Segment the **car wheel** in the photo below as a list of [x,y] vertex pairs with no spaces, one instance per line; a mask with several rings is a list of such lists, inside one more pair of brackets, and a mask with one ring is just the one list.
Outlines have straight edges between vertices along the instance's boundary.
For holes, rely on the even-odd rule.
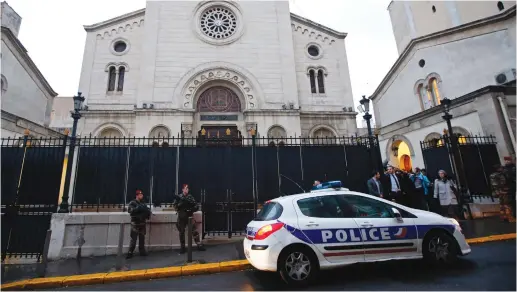
[[279,260],[279,269],[281,277],[287,284],[298,287],[307,286],[310,282],[315,274],[317,273],[318,267],[317,261],[315,257],[307,248],[296,247],[290,249],[282,254]]
[[445,232],[441,231],[442,232],[435,232],[426,237],[423,243],[423,253],[424,259],[434,264],[441,265],[448,265],[454,263],[457,259],[457,246],[455,240],[450,235]]

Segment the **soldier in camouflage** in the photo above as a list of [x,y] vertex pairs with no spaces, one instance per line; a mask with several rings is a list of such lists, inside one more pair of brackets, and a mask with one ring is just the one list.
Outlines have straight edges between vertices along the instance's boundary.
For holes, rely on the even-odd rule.
[[514,160],[511,156],[507,156],[504,159],[505,164],[504,168],[504,172],[507,184],[508,184],[509,190],[510,199],[514,218],[516,215],[516,192],[517,194],[516,185],[516,166],[514,162]]
[[[189,192],[189,186],[185,183],[182,188],[182,193],[177,195],[173,203],[178,215],[177,228],[179,232],[180,241],[181,247],[180,253],[185,253],[186,250],[185,245],[185,230],[188,225],[188,218],[193,216],[193,214],[197,209],[197,204],[193,196]],[[200,236],[193,223],[192,228],[192,234],[195,242],[197,246],[198,250],[203,251],[205,250],[200,240]]]
[[141,190],[136,190],[136,198],[129,203],[128,208],[128,212],[131,217],[131,226],[129,251],[126,258],[128,259],[133,257],[133,253],[136,247],[136,242],[138,237],[139,245],[139,254],[142,256],[146,256],[147,254],[145,250],[146,221],[150,218],[151,212],[143,200],[143,194]]
[[507,180],[504,171],[503,166],[499,165],[494,166],[496,171],[490,175],[491,184],[493,193],[494,196],[499,198],[500,206],[500,214],[501,220],[511,222],[517,222],[513,214],[512,205]]

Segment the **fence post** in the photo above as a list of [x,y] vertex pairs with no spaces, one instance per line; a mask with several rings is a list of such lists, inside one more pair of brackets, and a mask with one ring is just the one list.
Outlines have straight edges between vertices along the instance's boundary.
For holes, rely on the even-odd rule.
[[122,221],[120,224],[120,228],[118,246],[117,259],[116,266],[116,270],[118,271],[122,269],[123,251],[124,232],[124,224]]
[[190,217],[188,218],[187,235],[188,239],[187,254],[187,262],[190,263],[192,262],[192,219],[194,218]]

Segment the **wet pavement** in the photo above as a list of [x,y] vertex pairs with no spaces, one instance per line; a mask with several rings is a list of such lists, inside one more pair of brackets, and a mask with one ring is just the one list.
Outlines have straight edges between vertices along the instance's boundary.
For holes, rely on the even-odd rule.
[[[78,259],[70,259],[51,262],[48,265],[45,276],[47,277],[56,276],[64,276],[82,274],[108,272],[115,271],[117,260],[117,256],[106,256],[104,257],[91,257]],[[123,270],[133,270],[185,265],[186,255],[180,255],[176,249],[172,251],[151,252],[148,257],[141,257],[137,255],[133,258],[129,260],[122,259]],[[472,238],[499,234],[512,233],[516,232],[516,223],[501,222],[497,217],[474,220],[469,220],[459,221],[466,238]],[[194,261],[201,263],[205,263],[245,259],[242,244],[242,240],[234,239],[233,242],[224,243],[206,246],[207,251],[203,252],[194,251],[193,256]],[[34,278],[38,277],[35,264],[27,264],[23,265],[5,265],[5,269],[2,274],[2,283],[6,283],[18,280]]]
[[[485,243],[472,246],[472,253],[460,259],[455,266],[447,268],[430,268],[421,260],[394,261],[354,265],[322,273],[315,282],[307,290],[418,290],[437,290],[441,291],[460,290],[483,290],[516,291],[516,240]],[[220,291],[229,290],[249,291],[262,290],[289,290],[276,274],[251,270],[247,271],[155,280],[77,287],[62,288],[62,290],[84,291],[101,290],[105,291],[120,290],[137,290],[156,291],[171,290],[175,291],[184,290],[216,290]]]

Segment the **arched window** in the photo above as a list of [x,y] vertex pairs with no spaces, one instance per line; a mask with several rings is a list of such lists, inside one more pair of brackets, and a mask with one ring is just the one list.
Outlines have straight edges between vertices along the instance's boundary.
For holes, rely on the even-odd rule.
[[438,82],[436,78],[432,78],[429,83],[430,90],[434,106],[435,105],[440,105],[441,101],[441,97],[438,86]]
[[336,139],[334,133],[329,129],[325,127],[321,127],[313,132],[312,136],[312,140],[314,144],[328,144],[335,143]]
[[310,82],[311,89],[311,93],[316,93],[316,91],[317,93],[316,88],[315,71],[314,70],[310,70],[309,72]]
[[241,112],[241,106],[240,101],[238,97],[231,89],[221,86],[214,86],[204,91],[199,97],[197,103],[197,110],[200,112]]
[[125,67],[121,66],[119,69],[118,80],[117,91],[123,91],[124,82],[125,72]]
[[115,90],[116,74],[116,68],[113,66],[109,68],[108,83],[108,92],[111,92]]
[[505,8],[503,3],[500,1],[498,1],[497,4],[497,6],[500,12],[501,11],[505,9],[503,8]]
[[277,139],[286,138],[286,131],[280,126],[274,126],[270,128],[268,132],[268,138],[269,138]]
[[319,93],[325,93],[324,82],[324,73],[322,69],[318,70],[317,81],[318,79],[318,85]]

